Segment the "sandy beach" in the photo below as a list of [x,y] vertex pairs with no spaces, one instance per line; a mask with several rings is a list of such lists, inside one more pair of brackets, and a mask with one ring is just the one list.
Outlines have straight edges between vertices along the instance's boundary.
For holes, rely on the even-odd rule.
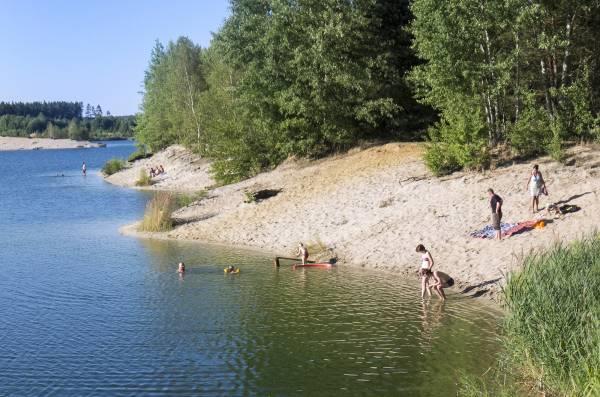
[[83,148],[100,147],[100,144],[87,141],[77,141],[69,139],[59,139],[37,138],[5,137],[0,137],[0,151],[23,150],[55,149],[64,149]]
[[[214,184],[214,179],[209,175],[210,163],[206,160],[201,158],[182,146],[178,145],[173,145],[149,158],[136,161],[126,169],[107,177],[107,181],[116,185],[144,190],[164,190],[178,192],[197,192],[208,188]],[[139,178],[141,170],[149,174],[150,167],[157,167],[162,164],[165,169],[165,173],[154,178],[151,186],[138,187],[134,185]]]
[[[239,183],[211,189],[206,198],[174,213],[179,226],[165,234],[143,235],[147,237],[182,239],[252,247],[288,255],[294,252],[299,241],[308,243],[311,254],[318,253],[323,257],[336,255],[341,265],[351,265],[404,273],[414,278],[420,261],[414,247],[421,242],[430,250],[435,260],[435,268],[445,271],[456,279],[458,290],[474,296],[486,295],[494,298],[505,275],[519,266],[524,255],[559,242],[568,242],[594,230],[600,222],[598,195],[600,188],[600,147],[580,146],[569,149],[566,164],[560,164],[546,157],[522,163],[516,163],[480,173],[460,172],[437,179],[426,168],[421,158],[422,144],[393,144],[374,147],[316,161],[288,161],[276,169]],[[168,149],[151,159],[141,161],[132,168],[110,177],[108,181],[126,186],[132,185],[139,175],[135,168],[161,162],[169,172],[154,188],[181,190],[197,190],[211,185],[208,163],[179,147]],[[469,233],[490,224],[490,207],[486,190],[491,186],[504,200],[504,223],[545,219],[545,228],[530,230],[499,241],[470,237]],[[541,198],[539,214],[532,214],[526,185],[533,163],[538,163],[547,183],[549,195]],[[551,202],[577,205],[582,209],[557,219],[547,215],[544,209]],[[247,202],[247,192],[261,189],[280,190],[276,196],[257,202]],[[135,226],[128,226],[123,231],[135,234]]]

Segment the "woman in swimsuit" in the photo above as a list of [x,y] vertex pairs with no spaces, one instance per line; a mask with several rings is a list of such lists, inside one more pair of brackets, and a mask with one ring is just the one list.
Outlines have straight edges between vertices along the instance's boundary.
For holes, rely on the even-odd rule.
[[421,266],[418,272],[421,279],[421,296],[424,300],[425,292],[427,292],[429,297],[431,294],[428,287],[428,273],[430,273],[434,263],[433,259],[429,251],[420,243],[416,248],[416,252],[421,253]]
[[533,166],[532,172],[528,180],[527,185],[527,189],[529,190],[532,200],[531,208],[533,213],[539,212],[539,196],[543,193],[547,195],[547,189],[544,180],[537,164]]

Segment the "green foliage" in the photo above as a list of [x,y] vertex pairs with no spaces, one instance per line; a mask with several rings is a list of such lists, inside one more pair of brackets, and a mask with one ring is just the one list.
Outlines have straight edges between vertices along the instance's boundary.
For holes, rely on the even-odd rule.
[[592,396],[600,393],[600,314],[600,235],[596,234],[570,246],[557,246],[547,253],[527,257],[522,272],[513,275],[509,278],[504,292],[506,304],[509,311],[505,324],[508,351],[521,369],[553,391],[566,396]]
[[131,163],[136,161],[139,160],[152,157],[154,153],[148,152],[142,147],[138,147],[135,152],[134,152],[128,157],[127,161]]
[[[100,114],[95,110],[83,119],[81,115],[82,102],[50,102],[12,103],[0,102],[0,136],[27,136],[33,133],[55,139],[61,139],[69,137],[73,139],[108,139],[118,137],[132,137],[135,121],[135,116],[129,116],[102,116],[100,107]],[[76,124],[70,126],[71,122]]]
[[184,37],[166,46],[156,42],[145,78],[142,112],[138,117],[136,138],[154,151],[174,143],[181,143],[212,159],[215,178],[220,182],[234,182],[274,166],[291,155],[314,157],[350,147],[361,139],[378,138],[412,138],[417,135],[413,130],[424,127],[423,118],[432,117],[430,108],[416,103],[403,77],[416,60],[410,48],[410,36],[404,29],[410,18],[407,0],[368,0],[357,2],[329,0],[294,3],[265,0],[235,0],[231,2],[232,12],[208,49],[202,50]]
[[140,187],[151,186],[153,182],[152,179],[145,169],[141,169],[139,175],[139,177],[135,184],[136,186]]
[[120,171],[126,167],[126,164],[124,160],[120,159],[111,159],[106,162],[102,169],[103,173],[108,176]]
[[[593,138],[593,121],[600,110],[600,101],[594,101],[593,92],[600,92],[600,82],[597,77],[600,59],[594,48],[600,30],[599,25],[600,2],[594,1],[570,2],[525,2],[517,0],[498,2],[481,2],[477,0],[413,0],[411,8],[415,18],[409,27],[414,36],[413,46],[424,62],[412,69],[409,76],[418,98],[424,103],[430,104],[441,112],[442,122],[433,131],[432,141],[437,145],[426,159],[434,171],[454,168],[447,165],[486,165],[487,159],[473,161],[480,154],[486,156],[487,150],[481,150],[482,136],[477,136],[473,146],[464,149],[454,148],[453,144],[464,145],[466,136],[473,136],[468,132],[461,132],[465,119],[472,126],[477,125],[472,119],[476,113],[485,127],[488,148],[507,141],[518,155],[549,153],[556,159],[562,160],[565,142],[576,139],[589,140]],[[469,98],[468,105],[460,103]]]
[[190,194],[186,194],[182,193],[176,195],[175,200],[176,198],[176,208],[180,208],[188,206],[195,202],[203,199],[208,196],[208,190],[202,190],[195,193]]
[[170,230],[173,228],[173,223],[172,214],[176,207],[176,202],[175,198],[171,193],[165,192],[157,192],[146,206],[144,216],[139,226],[139,230],[145,232],[162,232]]

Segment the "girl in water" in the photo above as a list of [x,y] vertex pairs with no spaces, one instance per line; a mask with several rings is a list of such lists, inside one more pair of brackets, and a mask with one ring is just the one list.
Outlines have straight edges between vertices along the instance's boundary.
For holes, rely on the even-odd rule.
[[537,164],[533,166],[532,172],[528,180],[527,185],[527,189],[529,190],[532,200],[531,208],[533,213],[539,212],[539,197],[542,193],[547,195],[547,189],[544,180]]
[[420,268],[418,272],[421,279],[421,296],[423,300],[425,296],[426,291],[430,297],[432,293],[429,291],[428,284],[429,273],[430,273],[434,263],[433,259],[429,251],[420,243],[416,248],[416,252],[421,253],[421,264]]

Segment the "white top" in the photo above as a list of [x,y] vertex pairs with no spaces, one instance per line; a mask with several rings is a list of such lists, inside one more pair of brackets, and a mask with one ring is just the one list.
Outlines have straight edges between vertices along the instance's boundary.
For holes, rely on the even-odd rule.
[[427,252],[422,255],[422,259],[421,268],[424,269],[428,269],[429,267],[429,261],[428,252]]

